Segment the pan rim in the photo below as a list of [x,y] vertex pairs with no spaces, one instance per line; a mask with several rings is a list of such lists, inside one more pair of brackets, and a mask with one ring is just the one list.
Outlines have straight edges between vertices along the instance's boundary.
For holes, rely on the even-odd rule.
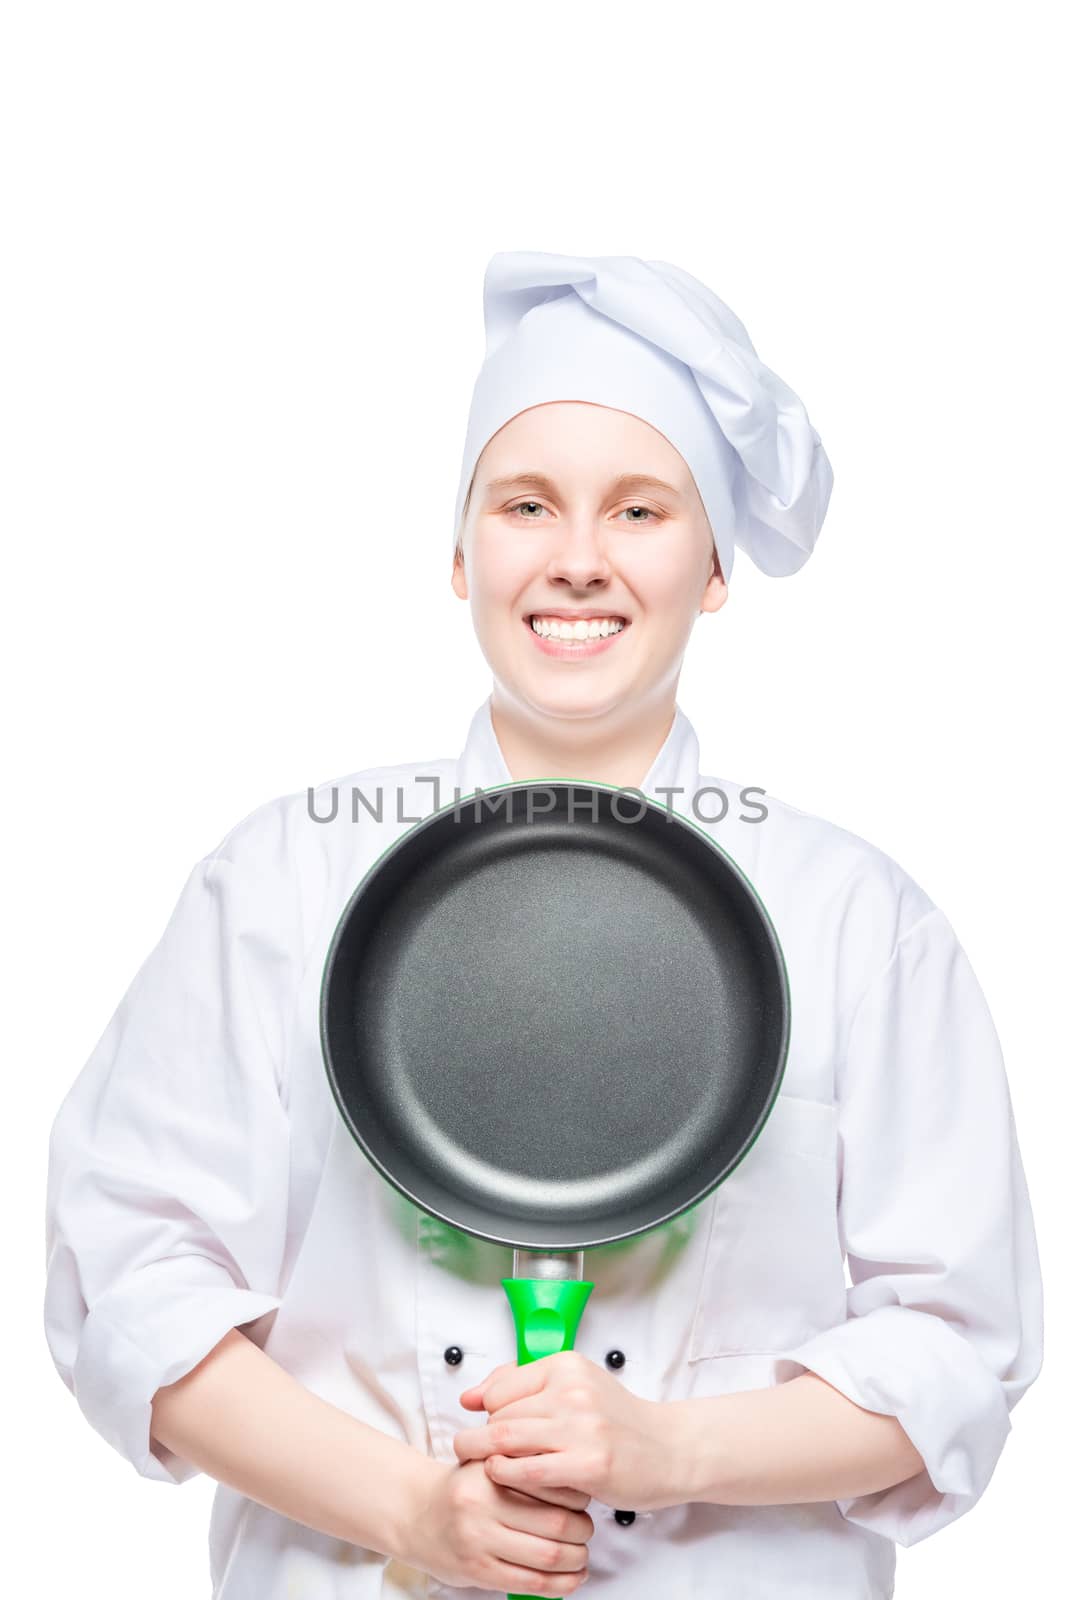
[[[331,937],[320,983],[318,1014],[321,1054],[334,1103],[350,1135],[378,1173],[421,1213],[473,1237],[508,1248],[532,1251],[575,1251],[593,1249],[649,1233],[696,1209],[728,1179],[750,1152],[770,1118],[784,1081],[792,1031],[792,999],[789,976],[779,936],[761,895],[735,858],[696,821],[639,791],[590,779],[529,779],[476,787],[419,819],[385,847],[366,870],[347,899]],[[745,886],[765,932],[780,984],[783,1003],[781,1040],[770,1087],[762,1111],[746,1141],[718,1177],[693,1198],[669,1208],[654,1221],[594,1238],[589,1235],[565,1243],[524,1240],[461,1223],[416,1194],[385,1165],[363,1136],[341,1093],[330,1047],[327,1020],[330,983],[353,908],[394,855],[420,833],[479,796],[532,788],[597,790],[606,794],[628,794],[661,812],[671,824],[681,823],[717,852],[728,868]]]

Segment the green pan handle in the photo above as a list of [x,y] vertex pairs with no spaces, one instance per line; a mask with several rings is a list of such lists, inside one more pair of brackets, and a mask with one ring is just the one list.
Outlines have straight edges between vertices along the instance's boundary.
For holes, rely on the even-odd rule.
[[[516,1327],[518,1364],[523,1365],[540,1358],[572,1349],[581,1316],[594,1286],[592,1282],[579,1280],[527,1279],[505,1278],[501,1282],[510,1303]],[[534,1596],[509,1595],[508,1600],[537,1600]]]
[[572,1349],[580,1319],[594,1285],[591,1281],[574,1280],[505,1278],[501,1280],[512,1310],[516,1328],[518,1365],[524,1365],[535,1359]]

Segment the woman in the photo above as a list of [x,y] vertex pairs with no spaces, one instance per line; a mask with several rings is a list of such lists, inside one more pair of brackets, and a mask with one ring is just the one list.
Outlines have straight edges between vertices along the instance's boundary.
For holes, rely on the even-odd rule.
[[[796,571],[814,546],[831,492],[831,467],[797,397],[759,361],[742,325],[701,283],[667,263],[516,252],[493,257],[486,276],[487,355],[473,397],[457,501],[453,587],[466,600],[494,681],[459,757],[374,770],[260,807],[194,868],[169,923],[56,1117],[49,1174],[46,1327],[55,1363],[89,1420],[144,1476],[179,1484],[200,1470],[218,1479],[209,1543],[216,1600],[337,1600],[483,1589],[563,1597],[587,1580],[617,1596],[735,1592],[802,1597],[892,1594],[895,1542],[912,1545],[966,1512],[984,1491],[1009,1430],[1009,1412],[1041,1368],[1042,1298],[1034,1230],[997,1037],[974,974],[945,916],[891,859],[845,830],[701,772],[695,732],[674,701],[683,654],[696,617],[723,606],[736,546],[775,576]],[[711,830],[757,888],[782,943],[794,1003],[786,1079],[760,1139],[708,1205],[600,1256],[574,1351],[517,1368],[511,1314],[500,1286],[511,1252],[455,1232],[404,1202],[364,1159],[337,1115],[321,1063],[316,1007],[326,948],[352,888],[412,820],[480,787],[549,776],[635,786]]]

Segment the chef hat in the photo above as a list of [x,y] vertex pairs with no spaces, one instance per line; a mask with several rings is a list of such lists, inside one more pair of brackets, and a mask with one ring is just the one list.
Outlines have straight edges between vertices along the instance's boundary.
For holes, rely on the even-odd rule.
[[825,517],[834,478],[829,460],[798,396],[759,359],[742,323],[716,295],[685,271],[669,263],[628,256],[578,257],[542,252],[496,252],[487,265],[484,288],[486,355],[474,387],[455,509],[454,542],[458,544],[467,494],[481,450],[499,429],[520,411],[556,399],[588,401],[632,413],[660,431],[687,462],[711,524],[724,577],[729,578],[737,545],[766,573],[779,577],[798,571],[810,554]]

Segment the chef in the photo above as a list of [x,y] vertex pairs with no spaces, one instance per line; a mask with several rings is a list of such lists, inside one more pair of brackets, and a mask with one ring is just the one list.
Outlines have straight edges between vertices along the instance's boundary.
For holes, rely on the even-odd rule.
[[[170,919],[56,1114],[49,1152],[45,1332],[56,1367],[92,1426],[146,1478],[177,1485],[204,1471],[217,1481],[208,1540],[214,1600],[353,1600],[466,1592],[749,1595],[808,1600],[892,1595],[896,1545],[915,1545],[975,1507],[1010,1432],[1010,1413],[1042,1366],[1042,1290],[1033,1222],[998,1037],[973,970],[946,916],[893,860],[855,835],[766,795],[757,811],[734,780],[703,769],[695,730],[674,698],[690,631],[724,605],[736,549],[773,577],[795,573],[813,550],[832,490],[830,463],[798,397],[758,357],[740,320],[696,278],[665,262],[507,251],[491,258],[485,279],[486,358],[476,380],[455,507],[453,573],[493,679],[459,754],[371,770],[260,806],[193,866]],[[590,1254],[591,1297],[572,1351],[518,1368],[511,1312],[501,1287],[512,1253],[425,1216],[378,1175],[341,1122],[323,1070],[316,1007],[328,943],[355,885],[413,820],[476,790],[548,776],[632,787],[694,821],[734,858],[762,898],[782,945],[793,1004],[782,1090],[755,1146],[709,1198],[664,1227]]]

